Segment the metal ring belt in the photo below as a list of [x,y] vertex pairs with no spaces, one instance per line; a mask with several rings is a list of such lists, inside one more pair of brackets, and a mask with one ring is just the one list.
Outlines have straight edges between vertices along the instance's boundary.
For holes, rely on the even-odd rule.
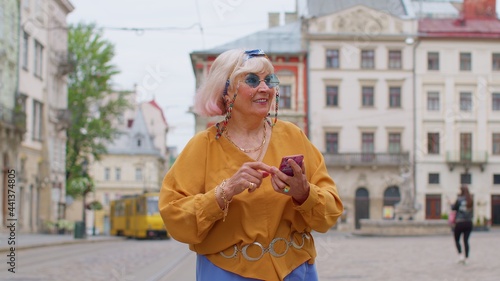
[[[238,252],[241,252],[242,256],[249,261],[256,261],[262,258],[265,253],[269,252],[272,256],[277,257],[281,257],[285,255],[288,251],[290,247],[297,249],[301,249],[305,243],[305,239],[310,239],[310,235],[307,233],[301,233],[302,242],[298,244],[293,240],[295,232],[290,235],[290,240],[286,240],[285,238],[278,237],[273,239],[270,243],[268,247],[264,247],[261,243],[255,242],[243,246],[240,250],[237,245],[233,245],[233,252],[231,255],[227,255],[221,251],[220,255],[227,259],[234,258],[238,255]],[[249,246],[253,245],[260,247],[261,251],[257,257],[252,257],[248,255],[247,251]],[[275,244],[280,241],[285,243],[286,247],[281,253],[276,252],[274,248]]]

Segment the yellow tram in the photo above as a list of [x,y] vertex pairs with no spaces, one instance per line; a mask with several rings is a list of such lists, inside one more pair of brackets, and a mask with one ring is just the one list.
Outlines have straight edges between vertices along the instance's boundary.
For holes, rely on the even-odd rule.
[[116,200],[110,202],[110,231],[111,235],[138,238],[152,238],[156,237],[161,238],[169,238],[158,209],[158,201],[159,193],[143,193],[145,194],[125,196],[120,199]]

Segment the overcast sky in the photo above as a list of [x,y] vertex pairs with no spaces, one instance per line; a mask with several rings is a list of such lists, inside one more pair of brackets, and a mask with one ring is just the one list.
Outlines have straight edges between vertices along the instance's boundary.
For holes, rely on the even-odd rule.
[[[194,117],[186,112],[191,104],[195,90],[194,76],[189,56],[190,52],[214,47],[266,28],[268,23],[268,12],[290,12],[295,10],[295,0],[186,0],[182,1],[160,0],[70,0],[76,9],[68,16],[68,23],[93,22],[104,29],[104,37],[114,44],[116,53],[114,61],[121,72],[114,80],[115,88],[121,90],[130,90],[137,84],[142,99],[150,100],[153,96],[163,109],[170,127],[167,142],[167,146],[177,146],[180,151],[194,134]],[[162,30],[141,32],[117,30],[113,28],[157,28]]]
[[[136,83],[141,100],[150,100],[153,96],[164,111],[170,127],[167,142],[167,146],[176,146],[180,151],[194,134],[194,117],[186,111],[192,103],[195,90],[194,77],[189,55],[190,52],[214,47],[267,28],[269,12],[295,12],[295,0],[187,0],[181,1],[161,0],[70,0],[76,9],[68,16],[68,23],[84,22],[89,23],[93,22],[105,29],[104,36],[115,45],[116,54],[114,61],[121,72],[114,80],[115,88],[119,90],[132,90]],[[146,31],[142,33],[134,31],[115,30],[115,28],[156,28],[156,31]],[[305,11],[305,0],[299,0],[299,12]],[[500,0],[497,0],[497,12],[500,5]]]

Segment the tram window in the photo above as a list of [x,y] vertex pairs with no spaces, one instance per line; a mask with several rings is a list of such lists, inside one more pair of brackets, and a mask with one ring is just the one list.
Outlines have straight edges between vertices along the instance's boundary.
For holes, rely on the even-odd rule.
[[151,215],[159,213],[158,204],[158,198],[156,197],[148,197],[147,202],[147,214],[150,215]]
[[144,214],[146,210],[145,209],[145,202],[144,198],[137,198],[136,205],[136,214]]

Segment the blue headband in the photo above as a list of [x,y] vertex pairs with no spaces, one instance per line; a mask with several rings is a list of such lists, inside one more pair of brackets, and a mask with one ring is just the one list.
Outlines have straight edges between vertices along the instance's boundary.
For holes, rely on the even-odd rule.
[[263,50],[261,49],[256,49],[252,50],[249,50],[245,51],[246,56],[244,60],[245,61],[246,61],[251,58],[256,57],[263,56],[267,58],[267,56]]

